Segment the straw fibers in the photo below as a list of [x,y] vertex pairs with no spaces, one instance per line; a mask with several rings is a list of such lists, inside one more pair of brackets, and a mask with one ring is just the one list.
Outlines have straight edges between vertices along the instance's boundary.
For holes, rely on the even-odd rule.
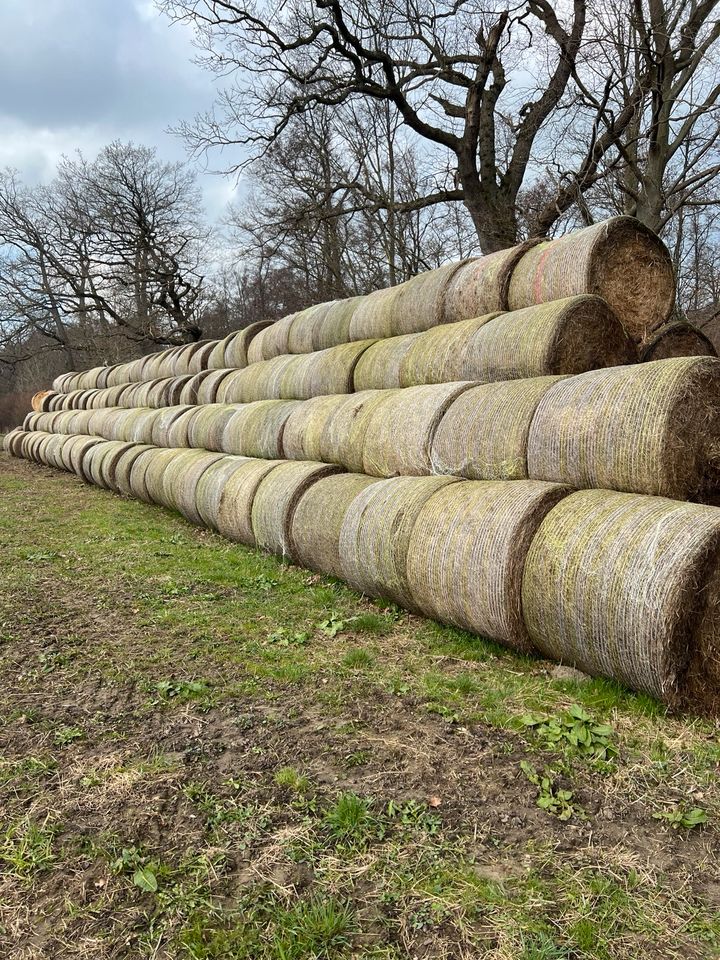
[[338,467],[318,463],[285,461],[265,477],[259,485],[253,500],[251,517],[253,533],[256,544],[259,548],[280,556],[293,558],[292,537],[292,522],[295,509],[303,493],[315,482],[339,471]]
[[356,365],[354,373],[354,390],[359,390],[396,388],[403,385],[401,379],[401,367],[408,353],[422,334],[410,334],[378,340],[365,351]]
[[339,548],[343,578],[356,589],[370,596],[389,599],[409,609],[415,609],[407,578],[408,549],[414,524],[425,503],[440,490],[453,483],[462,482],[450,477],[401,477],[377,481],[358,494],[348,508],[341,528]]
[[50,398],[54,395],[53,391],[44,390],[46,391],[41,391],[34,394],[31,400],[31,406],[33,410],[38,412],[47,410],[48,409],[47,405]]
[[147,452],[137,459],[133,464],[130,471],[129,480],[130,493],[134,497],[149,503],[153,502],[153,494],[161,489],[162,475],[165,469],[178,454],[176,449],[162,449],[150,447]]
[[314,352],[317,348],[313,345],[318,338],[317,334],[332,304],[331,301],[312,306],[296,314],[292,321],[288,335],[288,352],[294,354],[302,354]]
[[[279,396],[289,399],[303,399],[332,394],[346,394],[354,391],[354,372],[357,364],[364,353],[375,341],[371,340],[362,340],[293,358],[295,362],[284,369]],[[272,362],[279,363],[281,358]]]
[[718,357],[717,352],[711,340],[699,329],[691,323],[683,321],[677,321],[665,325],[655,330],[649,338],[641,344],[639,358],[641,362],[687,356],[705,356]]
[[297,404],[285,422],[281,437],[281,456],[289,460],[310,460],[319,461],[323,460],[321,439],[330,419],[346,401],[348,395],[330,395],[316,397],[302,402],[288,401]]
[[230,456],[225,455],[211,464],[202,474],[199,479],[195,491],[195,505],[201,522],[212,529],[217,529],[221,497],[226,483],[237,469],[250,462],[247,458]]
[[457,261],[433,270],[420,273],[400,285],[397,296],[392,300],[391,313],[391,332],[395,335],[422,332],[445,322],[445,298],[450,282],[466,261]]
[[440,490],[424,504],[414,523],[407,552],[407,580],[415,607],[427,616],[502,642],[520,651],[528,652],[533,648],[522,618],[521,599],[523,568],[532,539],[545,516],[570,490],[562,485],[521,480],[512,482],[494,481],[471,481],[454,484]]
[[492,313],[507,311],[509,285],[513,269],[526,251],[540,241],[530,240],[518,246],[462,262],[450,280],[444,298],[443,323],[451,323]]
[[341,464],[350,472],[363,473],[363,452],[366,431],[376,408],[390,397],[394,391],[365,391],[349,395],[331,416],[323,430],[320,440],[321,461]]
[[720,480],[716,464],[711,465],[709,453],[720,436],[720,360],[709,358],[679,358],[593,372],[561,381],[550,388],[538,405],[528,438],[528,473],[531,478],[568,483],[577,488],[593,487],[667,496],[679,499],[705,499],[717,491]]
[[131,483],[132,472],[135,465],[139,459],[147,455],[151,455],[156,448],[149,446],[137,444],[128,445],[128,449],[119,457],[115,470],[113,489],[117,492],[129,497],[133,495]]
[[173,432],[173,428],[181,416],[191,410],[194,414],[199,412],[198,408],[190,405],[177,405],[159,410],[152,426],[152,434],[150,442],[156,446],[167,447],[185,447],[189,446],[186,429],[183,438],[185,442],[177,442],[178,438]]
[[218,476],[218,482],[222,487],[219,498],[219,505],[217,509],[217,529],[225,538],[251,546],[256,546],[252,522],[252,509],[257,490],[261,482],[273,471],[282,465],[282,461],[253,459],[245,462],[227,478]]
[[236,411],[229,419],[224,429],[221,442],[221,448],[224,453],[269,459],[279,459],[283,457],[283,434],[288,418],[301,405],[301,401],[273,400],[266,400],[236,407]]
[[293,515],[290,542],[294,562],[309,569],[341,579],[343,574],[339,550],[340,531],[348,509],[358,494],[377,481],[361,474],[337,474],[317,480],[301,497]]
[[223,434],[226,426],[230,420],[239,409],[237,405],[221,404],[209,404],[201,407],[197,416],[193,418],[188,427],[188,446],[196,448],[203,448],[209,451],[223,451]]
[[[648,692],[675,707],[688,702],[685,677],[700,644],[717,649],[717,595],[707,588],[717,582],[720,541],[720,511],[714,508],[658,498],[590,489],[570,495],[545,518],[531,546],[526,564],[522,593],[524,618],[534,644],[544,655],[572,665],[592,675],[609,676],[637,690]],[[695,710],[719,691],[696,689]],[[715,636],[702,635],[704,627],[715,624]]]
[[362,451],[363,472],[371,476],[390,477],[401,475],[421,476],[432,473],[431,450],[434,434],[443,416],[455,399],[471,387],[471,383],[454,383],[412,387],[392,393],[374,408],[368,420],[364,435]]
[[350,327],[354,313],[364,298],[360,296],[332,302],[322,320],[313,323],[313,350],[322,350],[350,341]]
[[[490,314],[454,324],[432,329],[423,333],[403,338],[408,345],[400,362],[397,382],[397,386],[411,386],[429,383],[442,383],[456,381],[462,379],[480,379],[475,377],[459,377],[459,371],[465,368],[471,369],[472,365],[468,352],[478,330],[498,315]],[[399,347],[395,346],[395,352],[399,352]],[[389,344],[393,341],[384,341]]]
[[[203,522],[197,504],[197,486],[205,472],[213,465],[226,459],[222,454],[206,452],[202,450],[192,450],[179,455],[175,462],[171,463],[166,470],[163,477],[163,496],[167,506],[180,512],[189,522],[199,525]],[[187,458],[181,466],[178,461],[181,455]]]
[[264,360],[268,360],[288,353],[288,339],[290,330],[296,314],[291,314],[276,321],[258,333],[252,340],[247,349],[248,364],[254,364]]
[[225,368],[240,369],[248,365],[248,350],[253,339],[264,330],[272,325],[272,321],[258,321],[232,334],[223,341],[224,345],[223,362],[220,366]]
[[484,384],[472,387],[453,400],[440,420],[432,438],[429,461],[432,473],[454,475],[470,479],[501,480],[528,479],[527,449],[530,427],[538,404],[549,389],[561,379],[557,377],[541,377],[530,379]]
[[221,386],[233,371],[229,369],[221,369],[207,372],[197,387],[197,395],[196,402],[200,405],[219,402],[218,396]]
[[638,343],[668,319],[674,307],[675,283],[672,261],[664,243],[652,232],[632,217],[616,217],[550,241],[541,243],[526,252],[513,271],[509,291],[509,308],[513,310],[578,294],[589,293],[602,297],[621,320],[629,335]]
[[394,304],[400,294],[403,284],[396,286],[377,290],[364,297],[354,310],[349,327],[349,340],[354,341],[373,338],[384,338],[392,336],[394,332],[393,328]]

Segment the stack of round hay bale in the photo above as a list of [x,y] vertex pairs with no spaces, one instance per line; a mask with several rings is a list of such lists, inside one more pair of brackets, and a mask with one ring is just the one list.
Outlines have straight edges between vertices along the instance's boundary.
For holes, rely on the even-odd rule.
[[674,300],[673,268],[660,240],[629,218],[617,218],[554,241],[536,242],[429,272],[389,290],[310,308],[241,337],[180,347],[125,365],[66,376],[37,398],[22,428],[5,438],[10,453],[76,473],[83,481],[171,509],[240,543],[270,551],[321,573],[342,578],[361,591],[505,643],[518,651],[547,656],[655,695],[674,707],[717,710],[720,703],[720,623],[716,619],[720,564],[720,509],[710,505],[720,493],[720,360],[701,355],[693,332],[669,320]]

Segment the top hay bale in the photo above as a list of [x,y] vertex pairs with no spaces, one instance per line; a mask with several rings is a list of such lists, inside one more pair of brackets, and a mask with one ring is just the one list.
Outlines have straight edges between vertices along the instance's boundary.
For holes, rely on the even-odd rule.
[[508,292],[513,269],[527,250],[540,241],[531,240],[516,247],[503,250],[478,258],[474,258],[461,263],[449,281],[444,298],[443,322],[448,323],[508,310]]
[[675,281],[671,258],[664,244],[653,232],[632,217],[616,217],[550,241],[540,243],[527,250],[513,270],[509,288],[508,301],[511,310],[585,293],[594,294],[603,298],[620,319],[630,336],[639,343],[667,320],[673,309],[675,297]]

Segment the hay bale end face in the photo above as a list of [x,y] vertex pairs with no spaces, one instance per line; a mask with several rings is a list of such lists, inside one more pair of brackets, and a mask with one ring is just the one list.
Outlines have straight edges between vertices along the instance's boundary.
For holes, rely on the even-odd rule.
[[195,492],[195,501],[198,514],[202,522],[211,529],[217,529],[220,504],[224,487],[234,472],[244,465],[251,462],[248,458],[225,455],[210,465],[199,478]]
[[228,477],[220,480],[222,486],[217,511],[217,528],[220,534],[231,540],[250,546],[256,546],[252,523],[252,508],[257,489],[264,478],[281,465],[283,461],[249,459]]
[[520,651],[531,652],[532,645],[523,621],[521,599],[523,569],[530,544],[543,518],[571,490],[560,485],[521,480],[512,482],[474,481],[457,483],[440,490],[423,505],[413,526],[407,553],[407,580],[415,607],[430,617],[502,642]]
[[290,460],[302,460],[323,461],[321,439],[330,419],[346,401],[346,395],[329,395],[316,397],[302,402],[298,402],[285,422],[281,435],[282,458]]
[[651,336],[640,345],[639,358],[641,362],[689,356],[703,356],[718,357],[717,352],[711,340],[697,327],[687,321],[677,321],[665,325],[655,330]]
[[279,459],[283,457],[283,437],[288,417],[301,406],[302,401],[286,400],[263,400],[237,407],[235,413],[229,418],[222,434],[221,449],[226,453],[251,457],[270,459]]
[[720,440],[720,360],[709,358],[679,358],[638,365],[594,371],[559,381],[547,391],[537,406],[528,437],[528,473],[531,478],[567,483],[577,488],[595,487],[687,499],[713,499],[720,488],[720,465],[711,453]]
[[409,609],[415,609],[407,577],[408,550],[414,524],[425,503],[440,490],[452,483],[463,482],[450,477],[400,477],[378,481],[359,493],[350,504],[341,527],[339,550],[343,578],[354,588],[370,596],[389,599]]
[[672,261],[666,247],[655,234],[632,217],[616,217],[537,245],[525,253],[513,271],[509,289],[509,308],[514,310],[579,294],[589,293],[602,297],[620,319],[631,337],[639,343],[668,319],[674,306],[675,294],[675,281]]
[[[691,688],[686,683],[689,669],[707,652],[718,653],[717,595],[708,588],[717,583],[720,546],[720,510],[666,499],[597,490],[572,493],[546,516],[530,547],[523,580],[522,598],[524,617],[533,643],[544,655],[576,667],[591,675],[611,677],[634,689],[648,692],[674,707],[688,704]],[[719,691],[696,683],[692,691],[695,710],[716,700]]]
[[348,509],[358,494],[377,481],[361,474],[337,474],[318,479],[302,495],[293,514],[290,541],[294,562],[309,569],[338,578],[343,575],[339,545],[341,529]]

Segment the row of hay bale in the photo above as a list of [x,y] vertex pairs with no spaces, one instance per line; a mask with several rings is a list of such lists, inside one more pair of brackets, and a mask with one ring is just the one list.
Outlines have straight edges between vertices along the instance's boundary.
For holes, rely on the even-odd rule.
[[616,317],[599,297],[580,295],[509,313],[490,314],[418,333],[378,340],[363,340],[312,353],[280,356],[236,370],[218,370],[132,384],[62,393],[45,393],[37,405],[41,410],[90,409],[108,406],[159,407],[182,403],[243,403],[266,399],[306,399],[326,395],[465,380],[496,381],[550,375],[570,374],[637,361],[637,350]]
[[534,479],[564,483],[577,488],[604,488],[687,499],[714,499],[720,490],[720,360],[692,357],[595,370],[572,377],[540,377],[494,383],[458,382],[323,396],[306,401],[268,400],[245,404],[180,405],[166,408],[115,408],[28,414],[23,425],[26,430],[62,434],[92,435],[109,440],[133,441],[163,447],[186,447],[259,458],[325,462],[374,477],[443,475],[492,480]]
[[315,305],[277,321],[254,324],[221,340],[179,345],[135,361],[61,375],[52,386],[58,392],[104,388],[129,383],[178,377],[207,370],[236,369],[285,355],[313,353],[355,341],[388,338],[422,332],[445,324],[501,312],[514,311],[581,294],[593,294],[603,299],[636,344],[641,344],[669,319],[674,306],[675,291],[673,269],[669,253],[657,236],[630,217],[617,217],[550,241],[533,240],[487,256],[452,263],[416,276],[400,284],[362,296]]
[[172,509],[239,542],[269,550],[322,573],[339,577],[368,595],[388,598],[410,609],[503,642],[516,650],[539,653],[653,694],[671,705],[716,710],[719,690],[717,590],[720,577],[720,509],[661,498],[599,490],[574,492],[566,485],[536,481],[471,481],[448,477],[403,477],[375,479],[319,463],[258,460],[188,449],[163,449],[144,444],[16,430],[5,439],[10,453],[77,473],[83,480]]

